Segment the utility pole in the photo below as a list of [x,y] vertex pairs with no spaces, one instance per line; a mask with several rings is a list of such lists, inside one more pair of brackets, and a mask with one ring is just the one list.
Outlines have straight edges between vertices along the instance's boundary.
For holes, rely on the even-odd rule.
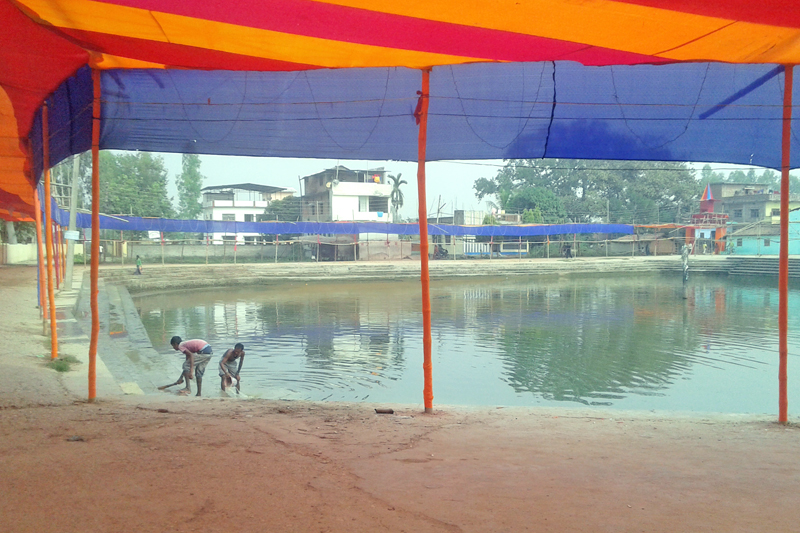
[[12,221],[6,221],[6,227],[8,239],[8,244],[17,244],[17,240],[16,235],[14,224]]
[[[78,154],[73,157],[73,166],[71,178],[71,187],[69,209],[69,224],[68,228],[70,232],[76,231],[76,223],[77,195],[80,164],[80,158]],[[74,252],[75,239],[67,239],[67,252],[65,272],[64,285],[66,290],[72,290],[73,274]],[[84,258],[86,255],[86,250],[84,250]]]
[[610,224],[610,202],[608,198],[607,199],[607,223]]

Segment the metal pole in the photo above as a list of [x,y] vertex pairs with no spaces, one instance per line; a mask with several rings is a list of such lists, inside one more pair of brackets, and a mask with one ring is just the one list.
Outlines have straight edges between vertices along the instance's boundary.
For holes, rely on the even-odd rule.
[[[71,180],[72,184],[70,198],[68,230],[72,232],[76,231],[77,201],[77,183],[79,174],[80,160],[79,155],[74,155],[73,162],[72,176]],[[67,242],[67,252],[65,274],[64,285],[66,290],[71,290],[73,282],[74,252],[74,248],[75,240],[70,238]]]
[[787,366],[788,354],[788,268],[789,242],[789,204],[790,184],[789,180],[793,81],[793,65],[785,65],[784,70],[784,93],[782,131],[782,153],[780,239],[779,278],[779,422],[784,424],[788,422]]
[[426,156],[427,118],[429,102],[430,69],[422,70],[422,89],[419,93],[420,95],[418,109],[415,113],[419,126],[418,149],[418,168],[417,172],[421,270],[422,305],[423,325],[423,357],[424,386],[423,393],[425,413],[433,413],[432,358],[431,312],[430,295],[430,281],[428,253],[429,249],[428,242],[425,160]]
[[42,237],[42,224],[41,207],[39,199],[39,189],[34,190],[35,208],[36,232],[38,254],[38,280],[39,286],[38,290],[39,304],[42,313],[43,323],[43,334],[46,334],[46,321],[48,317],[47,299],[45,286],[46,282],[45,271],[45,256],[44,245]]
[[100,71],[93,68],[92,73],[93,86],[92,131],[92,204],[91,227],[92,234],[91,245],[91,257],[90,278],[91,282],[90,295],[92,322],[89,355],[88,382],[88,402],[94,402],[96,395],[96,358],[100,325],[99,324],[98,291],[99,268],[100,226],[99,211],[100,203],[99,153],[101,107],[100,98],[101,88]]
[[47,288],[48,294],[51,341],[51,359],[56,359],[58,355],[57,322],[54,297],[53,230],[51,215],[51,178],[49,164],[49,140],[48,107],[46,101],[42,108],[43,164],[45,182],[44,186],[45,200],[45,230],[47,277]]
[[55,282],[56,290],[60,290],[61,272],[61,254],[60,245],[61,241],[60,236],[60,226],[54,220],[52,230],[53,232],[54,254]]

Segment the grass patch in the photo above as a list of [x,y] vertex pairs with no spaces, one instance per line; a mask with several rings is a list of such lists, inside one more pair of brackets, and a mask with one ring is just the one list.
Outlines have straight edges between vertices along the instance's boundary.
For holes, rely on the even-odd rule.
[[46,366],[58,372],[66,372],[71,370],[72,365],[81,363],[75,356],[67,355],[50,361],[46,363]]

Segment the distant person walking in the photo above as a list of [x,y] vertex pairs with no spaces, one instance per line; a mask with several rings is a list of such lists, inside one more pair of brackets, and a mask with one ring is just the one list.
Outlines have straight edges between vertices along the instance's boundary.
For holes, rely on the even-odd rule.
[[197,378],[197,392],[196,396],[201,396],[202,380],[206,367],[211,358],[212,348],[206,341],[199,339],[184,341],[178,336],[173,336],[170,343],[174,350],[183,352],[186,357],[182,367],[182,373],[178,380],[171,384],[159,387],[159,390],[164,390],[170,387],[186,382],[186,386],[178,391],[180,394],[191,394],[190,380]]
[[219,365],[219,374],[221,378],[221,389],[224,391],[235,382],[237,393],[240,391],[240,381],[241,383],[240,373],[245,355],[244,347],[242,343],[236,343],[233,349],[228,349],[221,358]]
[[134,273],[136,275],[141,275],[142,273],[142,263],[141,259],[139,255],[137,255],[136,258],[136,269]]

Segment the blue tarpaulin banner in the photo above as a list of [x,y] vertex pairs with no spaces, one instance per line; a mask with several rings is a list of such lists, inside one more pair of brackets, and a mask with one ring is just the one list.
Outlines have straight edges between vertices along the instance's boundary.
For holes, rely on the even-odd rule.
[[[100,215],[100,228],[110,230],[175,232],[196,233],[250,233],[287,235],[292,234],[309,234],[313,235],[336,234],[354,235],[368,233],[407,235],[419,235],[419,224],[397,224],[370,222],[249,222],[171,219]],[[429,235],[463,236],[494,236],[517,237],[596,233],[632,234],[634,230],[633,225],[621,224],[579,224],[466,226],[428,223],[428,231]],[[63,226],[68,226],[68,213],[56,205],[53,200],[51,213],[54,221]],[[91,228],[91,215],[80,212],[77,216],[77,228]]]

